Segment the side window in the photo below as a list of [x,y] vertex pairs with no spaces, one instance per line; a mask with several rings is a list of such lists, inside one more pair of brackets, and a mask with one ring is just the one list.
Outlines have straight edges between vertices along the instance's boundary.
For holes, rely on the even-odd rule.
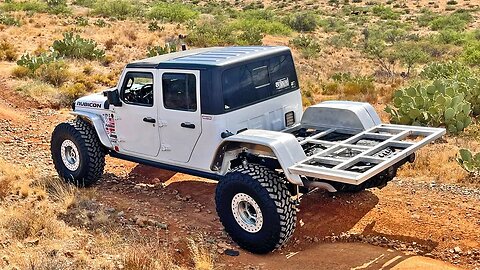
[[121,89],[120,96],[123,101],[128,104],[143,106],[153,106],[154,97],[153,99],[154,92],[153,89],[153,74],[146,72],[128,72],[125,76]]
[[162,77],[162,87],[164,108],[168,109],[185,111],[189,111],[193,112],[197,110],[196,84],[196,80],[195,75],[191,74],[169,73],[164,73]]

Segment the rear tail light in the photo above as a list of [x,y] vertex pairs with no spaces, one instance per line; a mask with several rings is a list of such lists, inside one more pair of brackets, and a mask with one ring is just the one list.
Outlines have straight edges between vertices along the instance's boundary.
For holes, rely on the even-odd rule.
[[285,126],[288,127],[289,127],[295,124],[295,115],[293,111],[292,111],[285,113]]

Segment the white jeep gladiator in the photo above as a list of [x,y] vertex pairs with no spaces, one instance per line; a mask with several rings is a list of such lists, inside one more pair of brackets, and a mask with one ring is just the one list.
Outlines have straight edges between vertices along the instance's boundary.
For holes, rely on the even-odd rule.
[[444,135],[445,129],[383,124],[372,106],[366,103],[342,101],[328,101],[303,109],[300,88],[292,56],[288,47],[221,47],[187,50],[132,62],[126,66],[116,88],[80,98],[73,103],[74,121],[59,124],[52,133],[51,150],[55,168],[63,180],[82,186],[90,186],[101,178],[105,163],[105,155],[182,173],[218,180],[215,197],[217,212],[226,231],[242,248],[255,253],[267,253],[283,245],[293,233],[296,223],[296,213],[300,195],[313,188],[322,188],[330,192],[343,191],[355,192],[374,187],[382,187],[395,177],[398,168],[406,162],[414,162],[414,151]]

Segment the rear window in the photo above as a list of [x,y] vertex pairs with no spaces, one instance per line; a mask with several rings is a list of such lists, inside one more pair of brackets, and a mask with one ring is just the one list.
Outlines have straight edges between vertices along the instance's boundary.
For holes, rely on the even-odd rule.
[[225,111],[230,111],[236,109],[255,103],[298,89],[297,77],[294,66],[293,60],[290,54],[286,54],[268,59],[232,68],[224,71],[222,75],[222,82],[224,105]]

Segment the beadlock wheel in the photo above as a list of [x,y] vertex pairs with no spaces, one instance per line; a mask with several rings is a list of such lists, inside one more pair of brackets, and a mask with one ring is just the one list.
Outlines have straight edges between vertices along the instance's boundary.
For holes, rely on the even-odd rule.
[[72,171],[76,171],[78,168],[80,164],[79,154],[77,146],[70,140],[66,140],[62,142],[61,149],[61,154],[62,160],[64,164],[68,169]]
[[231,206],[233,215],[239,226],[243,229],[251,233],[255,233],[261,230],[263,223],[263,217],[262,212],[259,206],[252,197],[244,193],[238,193],[233,197]]

